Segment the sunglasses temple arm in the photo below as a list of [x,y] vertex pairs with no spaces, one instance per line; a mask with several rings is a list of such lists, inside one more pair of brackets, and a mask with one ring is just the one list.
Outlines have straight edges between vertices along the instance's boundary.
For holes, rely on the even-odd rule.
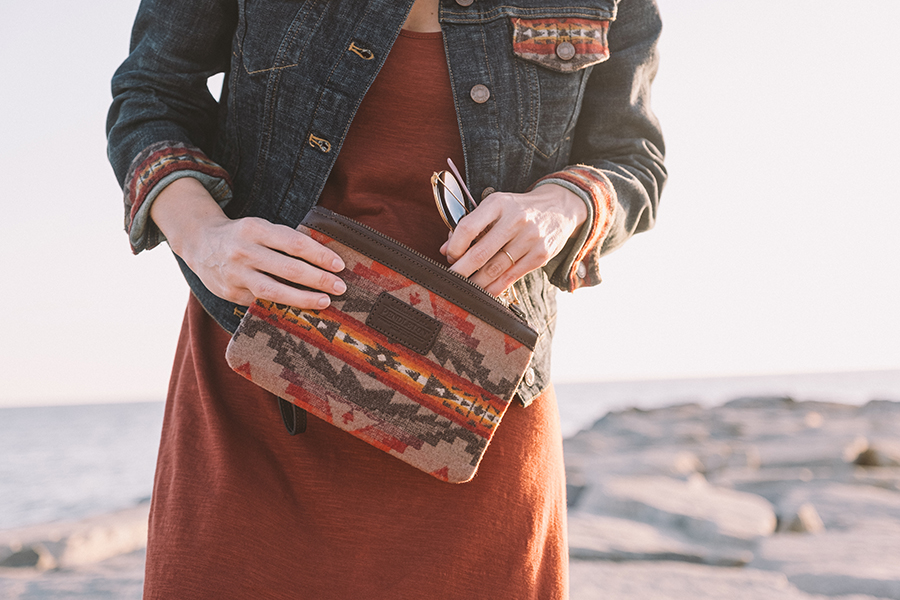
[[469,207],[466,207],[468,211],[475,210],[476,204],[468,188],[453,161],[449,157],[447,161],[450,168],[460,185],[466,197],[471,204]]

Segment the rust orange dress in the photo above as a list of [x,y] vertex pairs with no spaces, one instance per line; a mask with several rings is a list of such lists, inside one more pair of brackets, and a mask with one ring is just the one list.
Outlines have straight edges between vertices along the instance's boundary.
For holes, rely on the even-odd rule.
[[[169,391],[151,509],[144,599],[212,599],[233,598],[341,600],[481,599],[550,600],[567,598],[567,549],[565,531],[565,489],[561,438],[555,395],[548,389],[527,409],[513,403],[501,423],[472,482],[448,485],[311,416],[305,433],[289,437],[282,423],[275,397],[230,370],[223,357],[229,337],[192,297],[188,304]],[[448,232],[433,206],[429,180],[431,172],[444,168],[448,156],[462,167],[462,151],[440,34],[402,33],[377,79],[360,107],[319,203],[376,228],[437,259]]]

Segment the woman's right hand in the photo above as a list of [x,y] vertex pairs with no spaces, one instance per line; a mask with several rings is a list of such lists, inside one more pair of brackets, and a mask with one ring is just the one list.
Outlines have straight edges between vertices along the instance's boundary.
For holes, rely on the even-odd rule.
[[[233,220],[228,218],[200,182],[191,177],[184,177],[171,183],[158,195],[150,209],[150,217],[166,237],[172,250],[183,259],[211,292],[224,299],[242,305],[248,305],[258,298],[301,308],[322,309],[330,304],[329,294],[340,295],[346,291],[346,284],[335,274],[345,267],[338,255],[308,236],[286,226],[273,224],[262,219],[250,217]],[[319,291],[300,290],[278,279],[296,283]]]

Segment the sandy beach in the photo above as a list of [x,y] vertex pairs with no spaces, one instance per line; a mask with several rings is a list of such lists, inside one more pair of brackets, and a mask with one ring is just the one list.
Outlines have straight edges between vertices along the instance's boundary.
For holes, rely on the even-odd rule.
[[[735,600],[900,599],[900,402],[873,401],[861,406],[761,397],[737,399],[712,409],[692,404],[649,410],[633,409],[609,413],[591,427],[565,439],[569,500],[571,595],[572,600],[650,600],[723,599]],[[140,599],[148,505],[142,504],[130,509],[77,522],[39,525],[0,532],[0,597],[11,599]]]

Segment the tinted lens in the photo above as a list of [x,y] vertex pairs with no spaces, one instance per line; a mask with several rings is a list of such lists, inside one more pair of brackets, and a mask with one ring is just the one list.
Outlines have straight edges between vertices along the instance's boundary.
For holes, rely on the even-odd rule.
[[463,192],[457,180],[451,172],[445,170],[437,173],[434,179],[434,184],[435,198],[442,216],[447,224],[451,229],[455,228],[461,218],[467,214]]

